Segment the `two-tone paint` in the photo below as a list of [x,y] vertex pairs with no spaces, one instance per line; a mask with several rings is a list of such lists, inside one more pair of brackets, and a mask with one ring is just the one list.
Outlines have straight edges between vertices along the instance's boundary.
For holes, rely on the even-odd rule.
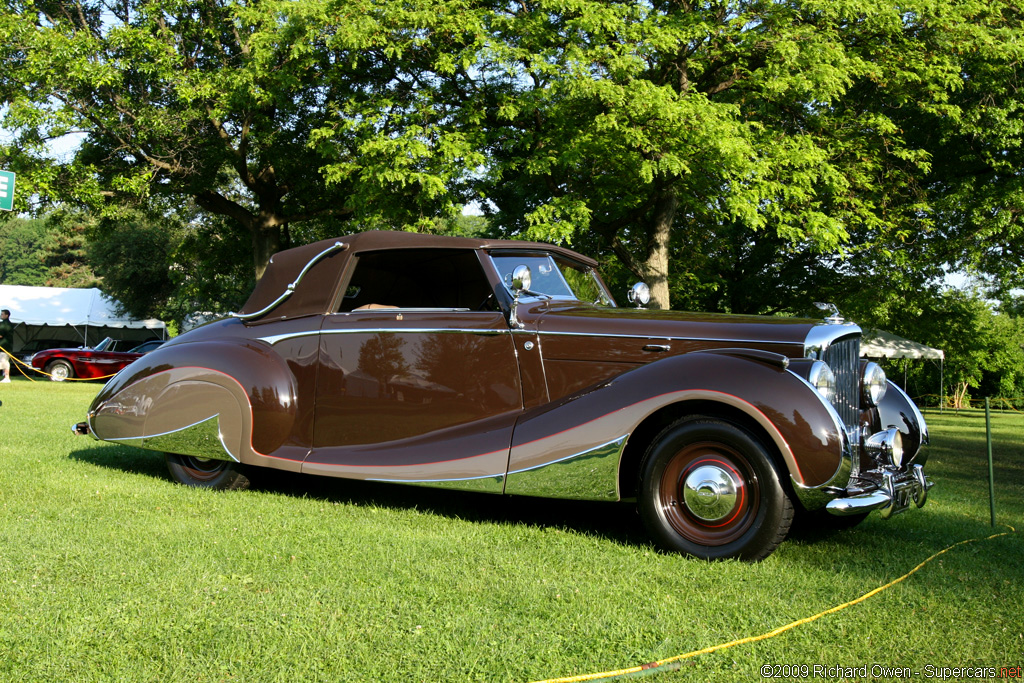
[[[370,232],[277,253],[241,313],[184,334],[129,366],[106,385],[89,410],[86,430],[99,439],[209,459],[343,478],[412,483],[501,493],[601,500],[631,499],[637,495],[637,473],[652,438],[667,425],[690,413],[719,418],[740,426],[766,444],[788,476],[787,484],[807,509],[822,507],[844,494],[860,475],[887,465],[899,481],[914,479],[905,466],[901,474],[864,448],[865,437],[891,426],[903,434],[904,464],[923,464],[927,430],[914,404],[894,386],[880,406],[854,408],[853,418],[845,418],[806,380],[808,363],[842,340],[858,342],[861,330],[850,323],[625,309],[547,297],[516,296],[491,257],[546,254],[592,269],[597,263],[578,253],[545,244]],[[492,309],[415,307],[344,310],[354,269],[362,255],[402,249],[466,250],[483,271]],[[848,514],[882,506],[864,502],[836,514]]]

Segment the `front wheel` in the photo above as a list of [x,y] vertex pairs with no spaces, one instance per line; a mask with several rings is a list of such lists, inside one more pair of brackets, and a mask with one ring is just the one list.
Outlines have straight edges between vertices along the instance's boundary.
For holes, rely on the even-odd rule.
[[783,490],[776,466],[764,446],[750,433],[728,422],[709,418],[685,418],[670,425],[655,438],[648,450],[640,472],[638,504],[640,515],[648,531],[661,547],[705,559],[737,559],[755,562],[769,555],[785,538],[793,519],[793,503]]
[[49,364],[46,369],[52,381],[60,382],[74,377],[73,367],[67,361],[61,360],[56,360]]
[[165,455],[169,471],[173,479],[178,482],[193,487],[223,490],[241,490],[249,487],[250,481],[238,463],[219,460],[200,458],[195,456],[166,453]]

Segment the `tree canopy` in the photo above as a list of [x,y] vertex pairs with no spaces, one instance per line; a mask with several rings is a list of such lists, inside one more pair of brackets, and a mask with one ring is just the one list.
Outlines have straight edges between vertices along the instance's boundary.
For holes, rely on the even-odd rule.
[[[246,238],[257,278],[274,249],[372,225],[436,230],[468,201],[479,201],[493,231],[570,243],[607,261],[618,278],[641,277],[653,284],[656,305],[747,312],[798,312],[825,295],[857,309],[898,304],[903,297],[935,286],[947,267],[976,270],[1006,289],[1020,282],[1023,115],[1021,100],[1022,10],[1016,0],[712,0],[517,0],[271,0],[184,2],[177,0],[6,0],[0,22],[0,89],[6,130],[0,162],[23,173],[21,207],[73,201],[116,223],[129,205],[149,217],[194,214],[182,223],[181,245],[202,243],[222,260],[237,258],[238,237]],[[63,160],[46,156],[46,142],[71,132],[83,135],[83,143]]]
[[[187,3],[176,0],[131,0],[115,3],[91,0],[9,0],[0,21],[0,52],[4,66],[0,87],[6,106],[4,126],[17,135],[6,151],[7,163],[23,170],[37,200],[65,201],[72,198],[97,210],[116,213],[118,205],[148,201],[192,202],[209,214],[231,218],[249,234],[257,277],[273,252],[287,245],[292,223],[345,220],[359,211],[389,216],[399,224],[455,212],[446,181],[463,170],[457,158],[475,164],[481,160],[450,137],[427,144],[430,98],[419,75],[425,66],[447,54],[445,43],[425,40],[422,31],[457,33],[459,3],[404,3],[279,1]],[[43,160],[45,142],[78,131],[86,138],[67,164]]]
[[[661,305],[668,305],[671,286],[696,274],[700,287],[723,290],[727,283],[701,276],[702,267],[711,263],[722,276],[742,265],[765,280],[786,272],[797,276],[775,284],[818,284],[836,258],[872,249],[906,271],[924,267],[934,277],[943,263],[981,266],[997,235],[1015,237],[1021,176],[1012,160],[1020,151],[1021,8],[1012,2],[864,2],[860,0],[781,2],[579,2],[510,3],[492,17],[494,46],[474,79],[479,111],[487,116],[489,171],[481,192],[494,204],[493,218],[510,233],[555,240],[590,240],[615,252],[634,275],[650,280]],[[743,277],[719,301],[737,312],[771,311],[779,307],[745,291],[757,278]],[[989,199],[953,202],[946,177],[959,183],[954,191],[969,196],[974,182],[989,184]],[[905,261],[904,244],[927,239],[931,249]],[[981,245],[970,252],[942,248],[949,238]],[[985,230],[954,211],[970,212]]]

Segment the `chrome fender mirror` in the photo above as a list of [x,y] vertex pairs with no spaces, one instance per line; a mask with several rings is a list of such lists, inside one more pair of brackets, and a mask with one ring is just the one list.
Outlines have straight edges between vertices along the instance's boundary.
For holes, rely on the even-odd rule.
[[532,283],[532,274],[530,268],[525,265],[518,265],[513,271],[511,275],[511,286],[514,293],[518,296],[521,292],[530,290]]
[[628,302],[635,304],[637,308],[642,308],[648,304],[650,300],[650,290],[648,285],[643,282],[638,282],[630,289],[627,295]]
[[515,267],[512,273],[507,276],[507,281],[514,295],[509,322],[511,327],[520,329],[525,326],[518,318],[517,311],[519,299],[523,292],[529,292],[532,282],[532,276],[530,268],[525,265],[520,265]]

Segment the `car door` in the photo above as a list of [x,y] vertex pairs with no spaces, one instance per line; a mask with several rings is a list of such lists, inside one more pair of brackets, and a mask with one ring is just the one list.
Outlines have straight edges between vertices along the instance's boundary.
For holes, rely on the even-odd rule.
[[78,356],[76,364],[76,373],[79,377],[88,378],[98,378],[114,375],[139,356],[113,351],[102,350],[100,351],[87,351]]
[[523,407],[515,346],[505,317],[490,297],[491,288],[473,251],[422,249],[359,255],[338,312],[326,316],[321,329],[312,450],[302,469],[306,472],[385,481],[415,482],[447,487],[502,491],[514,423]]

